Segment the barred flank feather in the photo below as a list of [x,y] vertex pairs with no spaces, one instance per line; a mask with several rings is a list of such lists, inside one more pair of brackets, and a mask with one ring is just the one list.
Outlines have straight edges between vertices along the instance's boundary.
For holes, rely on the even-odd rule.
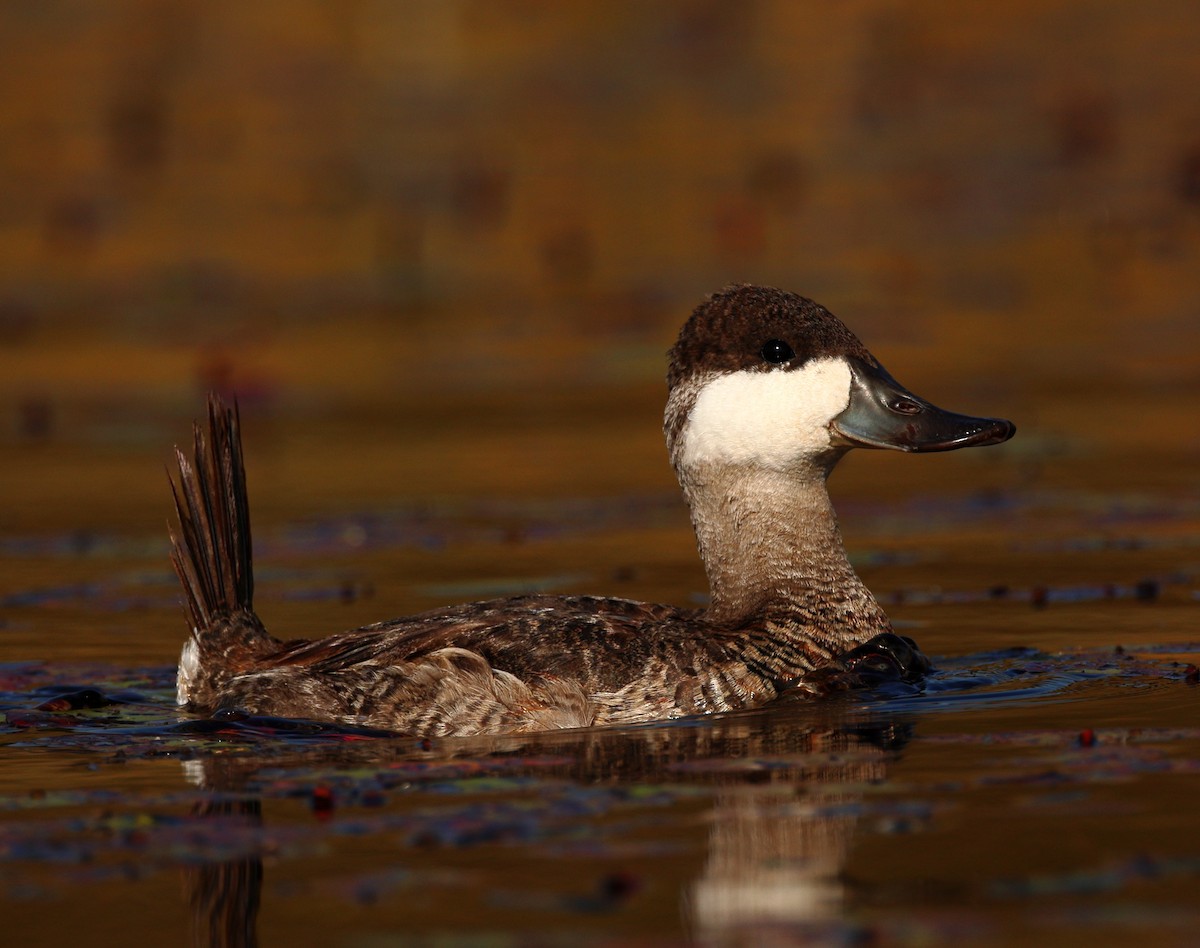
[[239,612],[252,612],[253,591],[252,550],[248,505],[237,406],[230,410],[215,393],[209,395],[207,432],[198,424],[194,426],[194,450],[191,462],[182,450],[175,448],[181,483],[171,482],[178,525],[170,527],[171,559],[185,594],[187,613],[194,636]]

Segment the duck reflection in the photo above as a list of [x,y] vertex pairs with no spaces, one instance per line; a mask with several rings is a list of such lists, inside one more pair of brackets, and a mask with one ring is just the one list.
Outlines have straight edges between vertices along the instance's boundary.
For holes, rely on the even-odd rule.
[[[503,773],[572,781],[582,785],[704,785],[714,789],[702,867],[682,895],[683,922],[697,942],[719,944],[761,926],[818,926],[838,918],[844,898],[840,875],[852,842],[864,785],[884,782],[890,762],[907,742],[913,724],[898,718],[865,719],[847,709],[823,708],[818,719],[811,704],[624,730],[608,729],[449,741],[415,749],[401,738],[312,747],[285,758],[215,757],[187,762],[189,779],[215,795],[195,810],[200,819],[262,822],[262,803],[254,791],[266,766],[276,775],[292,766],[303,771],[394,767],[398,760],[433,764],[508,759],[515,765]],[[263,879],[261,852],[186,869],[193,946],[254,946]],[[525,771],[520,762],[537,756]]]
[[906,730],[889,725],[855,730],[814,730],[794,735],[790,746],[755,747],[753,739],[746,740],[748,756],[783,754],[786,765],[777,770],[743,772],[722,783],[715,798],[703,873],[691,884],[686,903],[688,920],[698,940],[725,943],[725,936],[766,925],[816,925],[839,917],[844,900],[841,877],[858,819],[855,805],[861,800],[863,784],[883,782],[890,756],[904,743]]
[[[253,948],[258,945],[257,928],[263,876],[262,854],[257,852],[229,860],[209,862],[186,868],[184,885],[189,911],[190,944],[195,948],[218,946],[222,948]],[[189,776],[202,787],[218,792],[211,798],[198,803],[192,813],[198,820],[257,826],[262,825],[262,802],[257,796],[240,796],[256,768],[248,768],[245,762],[215,756],[202,762],[188,761]]]

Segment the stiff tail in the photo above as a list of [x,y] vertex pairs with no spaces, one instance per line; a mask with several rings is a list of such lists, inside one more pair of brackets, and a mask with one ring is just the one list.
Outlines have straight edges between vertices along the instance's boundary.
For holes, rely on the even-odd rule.
[[219,620],[243,611],[252,611],[253,581],[250,524],[237,408],[229,409],[216,393],[209,395],[207,432],[198,424],[194,426],[194,456],[191,462],[182,450],[175,448],[181,484],[171,482],[178,528],[170,528],[171,559],[184,590],[189,621],[194,632],[198,634]]
[[253,578],[251,532],[237,407],[229,409],[217,394],[209,394],[207,426],[195,425],[193,457],[176,447],[179,483],[171,480],[177,523],[170,528],[171,560],[182,586],[191,635],[184,649],[178,676],[179,702],[201,706],[212,705],[225,681],[277,643],[265,632],[253,609]]

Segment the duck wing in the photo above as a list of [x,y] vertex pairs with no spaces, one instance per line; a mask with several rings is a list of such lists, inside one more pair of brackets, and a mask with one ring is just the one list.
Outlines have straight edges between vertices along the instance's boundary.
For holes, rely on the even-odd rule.
[[405,664],[450,647],[478,653],[495,668],[526,678],[547,675],[585,679],[597,686],[611,685],[628,674],[629,664],[646,660],[662,637],[677,638],[682,619],[695,614],[672,606],[598,597],[560,597],[539,595],[472,603],[379,623],[316,640],[290,642],[258,662],[257,668],[304,668],[315,673],[330,673],[360,665],[381,666]]

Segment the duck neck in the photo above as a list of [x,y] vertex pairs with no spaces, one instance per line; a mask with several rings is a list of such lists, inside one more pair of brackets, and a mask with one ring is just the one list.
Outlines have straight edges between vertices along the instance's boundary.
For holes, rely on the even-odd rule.
[[783,472],[750,465],[702,465],[680,473],[710,585],[711,603],[706,615],[715,622],[739,626],[759,614],[808,638],[822,639],[829,648],[839,652],[891,628],[888,619],[849,563],[826,483],[836,457],[825,464],[815,463]]

